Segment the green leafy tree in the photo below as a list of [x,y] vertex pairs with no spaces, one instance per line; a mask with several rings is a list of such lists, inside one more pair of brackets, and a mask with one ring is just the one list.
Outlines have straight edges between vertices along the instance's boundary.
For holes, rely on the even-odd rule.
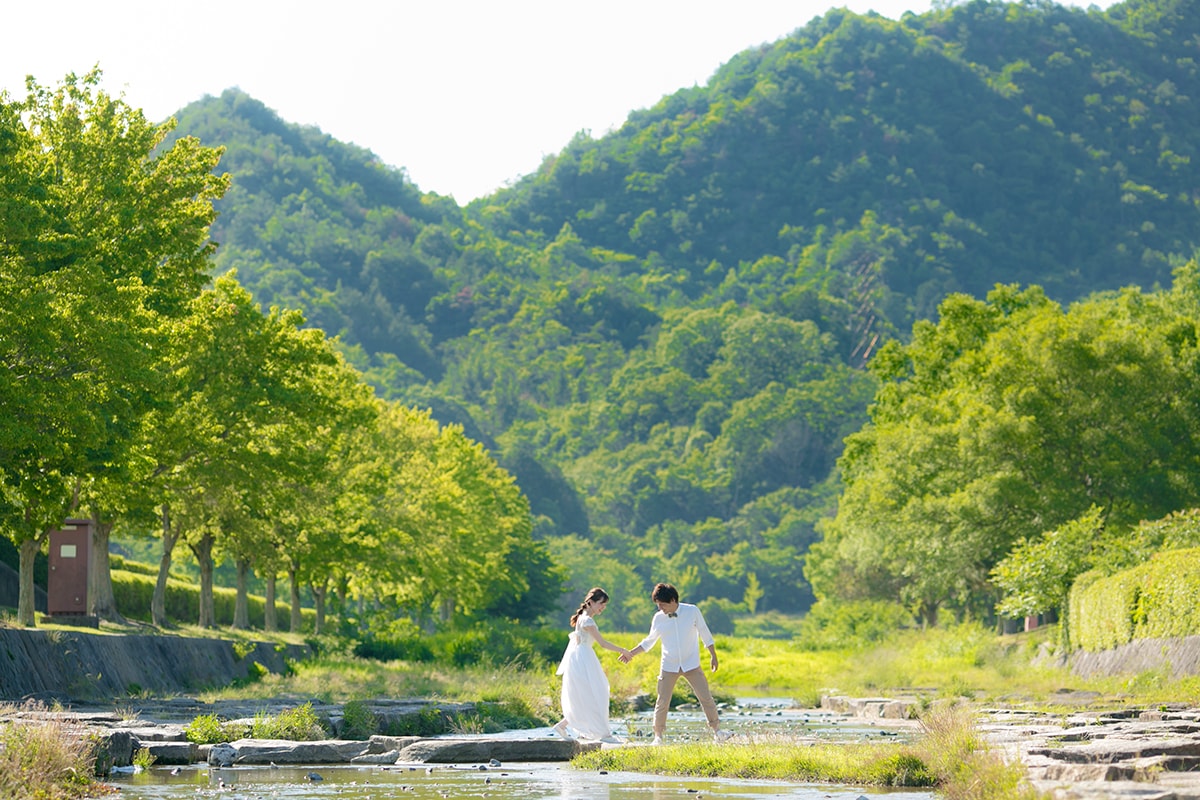
[[885,348],[875,365],[883,383],[872,412],[872,424],[849,438],[842,464],[846,489],[823,542],[810,557],[809,577],[820,596],[899,598],[929,622],[943,604],[986,611],[995,590],[988,576],[1019,540],[1034,543],[1097,506],[1103,509],[1105,524],[1118,529],[1195,504],[1200,494],[1195,478],[1197,419],[1190,404],[1178,400],[1195,392],[1196,324],[1179,300],[1195,295],[1195,264],[1179,271],[1174,291],[1147,296],[1133,289],[1077,304],[1065,313],[1034,290],[996,289],[985,304],[954,297],[944,303],[940,325],[917,326],[912,346]]
[[[16,206],[2,246],[4,283],[21,287],[4,307],[21,315],[13,320],[5,364],[19,380],[20,394],[9,407],[15,417],[28,419],[5,462],[5,485],[9,508],[4,527],[30,565],[47,528],[58,523],[79,500],[80,486],[92,476],[119,471],[138,420],[153,407],[158,379],[156,355],[162,318],[178,312],[205,280],[213,202],[224,191],[229,178],[212,174],[220,153],[185,137],[166,150],[159,148],[172,124],[152,126],[141,112],[97,89],[101,75],[95,70],[82,78],[69,74],[54,91],[29,80],[26,100],[14,105],[1,96],[5,167],[10,185],[25,185],[29,200]],[[23,568],[18,616],[22,624],[33,625],[32,572]],[[102,580],[96,590],[106,613],[111,607],[111,592]],[[106,522],[98,544],[107,552]]]

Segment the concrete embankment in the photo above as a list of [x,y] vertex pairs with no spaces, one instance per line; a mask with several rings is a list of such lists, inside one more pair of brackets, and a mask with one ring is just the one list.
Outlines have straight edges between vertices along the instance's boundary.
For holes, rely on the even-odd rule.
[[1167,639],[1139,639],[1116,648],[1092,653],[1077,650],[1063,661],[1076,674],[1086,677],[1102,675],[1138,675],[1146,672],[1167,671],[1173,679],[1200,674],[1200,635]]
[[275,673],[285,673],[289,661],[297,661],[312,656],[307,646],[264,643],[243,644],[225,640],[178,637],[166,635],[110,635],[73,631],[0,628],[0,700],[11,702],[32,698],[71,701],[106,701],[148,692],[163,693],[191,692],[228,685],[263,669]]

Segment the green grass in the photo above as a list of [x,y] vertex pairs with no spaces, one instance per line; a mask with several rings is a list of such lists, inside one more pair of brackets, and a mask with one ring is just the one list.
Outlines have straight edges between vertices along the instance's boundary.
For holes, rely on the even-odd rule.
[[571,764],[582,769],[602,769],[702,777],[721,777],[897,787],[930,787],[936,785],[936,777],[912,748],[902,746],[855,744],[820,744],[800,746],[784,741],[757,741],[743,744],[698,744],[626,747],[590,751],[577,757]]
[[668,745],[657,747],[641,746],[589,751],[573,759],[572,766],[582,769],[599,769],[700,777],[723,777],[886,787],[935,787],[944,800],[1039,800],[1042,796],[1025,781],[1022,765],[1005,762],[1000,755],[986,746],[967,707],[944,703],[930,710],[922,720],[923,735],[912,744],[799,744],[778,738],[759,738],[746,743]]

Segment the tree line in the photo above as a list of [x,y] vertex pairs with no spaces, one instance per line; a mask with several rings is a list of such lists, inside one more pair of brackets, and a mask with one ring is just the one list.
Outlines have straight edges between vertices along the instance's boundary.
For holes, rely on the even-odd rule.
[[[287,580],[293,630],[299,629],[301,589],[312,591],[319,627],[328,599],[354,597],[426,623],[480,615],[497,606],[516,619],[537,617],[557,593],[559,579],[543,547],[532,539],[530,507],[511,476],[457,426],[441,426],[426,412],[378,397],[325,332],[307,326],[300,312],[275,306],[265,313],[231,272],[212,280],[214,204],[229,187],[230,175],[216,171],[222,152],[191,137],[167,138],[174,123],[151,124],[140,111],[99,89],[101,73],[94,71],[49,88],[30,80],[24,100],[0,96],[0,401],[0,529],[20,550],[19,625],[34,625],[33,563],[48,534],[71,515],[94,520],[95,551],[106,554],[112,530],[161,539],[161,562],[152,607],[153,623],[164,626],[166,582],[177,546],[185,544],[201,568],[200,625],[213,626],[213,562],[227,559],[237,567],[235,626],[247,626],[247,576],[254,570],[267,581],[267,627],[273,630],[276,579]],[[96,558],[91,578],[91,612],[116,619],[107,558]]]
[[[947,296],[985,297],[996,285],[1040,286],[1051,301],[1067,305],[1098,290],[1168,285],[1178,259],[1198,244],[1190,176],[1196,129],[1195,19],[1180,2],[1137,0],[1099,12],[1045,3],[972,1],[892,20],[835,9],[772,43],[736,54],[706,84],[675,92],[601,137],[582,132],[516,184],[464,206],[412,185],[404,172],[312,128],[292,125],[237,89],[181,109],[178,130],[227,147],[223,163],[233,178],[213,227],[218,272],[234,270],[257,300],[303,309],[311,324],[338,335],[347,357],[384,397],[430,409],[440,422],[460,424],[510,471],[530,500],[536,535],[568,571],[572,592],[599,583],[636,592],[669,574],[692,600],[713,599],[733,613],[806,610],[814,597],[803,562],[844,489],[837,465],[846,435],[866,424],[878,377],[865,367],[888,341],[908,342],[920,320],[934,319]],[[609,612],[616,624],[627,614],[616,600]]]
[[1065,308],[1048,299],[1040,287],[997,286],[984,301],[957,294],[942,302],[939,321],[918,324],[910,344],[889,343],[871,365],[880,383],[866,427],[848,437],[840,465],[845,487],[835,516],[822,525],[823,538],[810,551],[805,570],[819,598],[837,603],[886,599],[903,603],[925,624],[935,624],[941,611],[978,618],[1064,612],[1073,579],[1091,568],[1108,573],[1143,562],[1156,550],[1196,546],[1195,511],[1200,506],[1200,262],[1194,258],[1178,267],[1172,287],[1150,293],[1132,289],[1100,294]]

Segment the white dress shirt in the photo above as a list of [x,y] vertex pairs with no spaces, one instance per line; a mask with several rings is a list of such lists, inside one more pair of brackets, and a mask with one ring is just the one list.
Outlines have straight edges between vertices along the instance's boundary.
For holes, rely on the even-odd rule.
[[662,643],[661,671],[671,673],[685,672],[700,668],[701,664],[697,639],[706,647],[713,646],[714,640],[698,607],[692,604],[680,603],[674,617],[659,610],[653,617],[649,634],[639,645],[643,652],[648,652],[659,639]]

